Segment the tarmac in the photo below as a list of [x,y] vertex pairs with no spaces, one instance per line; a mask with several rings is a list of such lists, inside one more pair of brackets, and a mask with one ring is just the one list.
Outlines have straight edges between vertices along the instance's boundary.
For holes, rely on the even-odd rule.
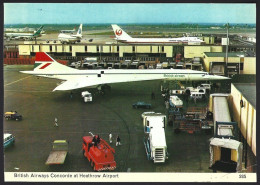
[[[155,164],[151,161],[147,160],[145,149],[143,142],[144,131],[141,114],[146,111],[152,111],[164,113],[166,111],[163,98],[161,97],[160,90],[162,81],[149,81],[112,84],[111,91],[102,96],[98,94],[96,89],[82,89],[73,91],[71,99],[70,91],[64,92],[51,92],[60,81],[55,79],[40,78],[18,72],[24,70],[32,70],[34,66],[10,65],[3,68],[4,76],[4,112],[14,110],[23,115],[23,121],[18,121],[4,120],[4,133],[12,133],[15,137],[15,144],[4,151],[4,172],[92,172],[92,169],[87,159],[82,155],[82,137],[87,135],[91,132],[97,134],[108,142],[109,137],[109,133],[113,133],[113,142],[111,146],[116,149],[115,158],[118,167],[113,172],[207,172],[213,172],[208,169],[209,165],[209,139],[213,135],[202,132],[191,134],[183,132],[178,134],[174,133],[173,127],[167,125],[165,130],[166,134],[166,140],[169,157],[164,164]],[[69,143],[69,152],[64,165],[48,166],[45,163],[51,150],[53,140],[67,140]],[[152,104],[152,110],[140,109],[133,109],[132,104],[138,101],[144,101]],[[80,95],[83,90],[89,90],[93,95],[93,103],[85,103]],[[115,147],[116,135],[120,136],[122,145]],[[54,127],[54,120],[57,116],[59,127]],[[155,100],[151,99],[151,92],[155,92]],[[193,101],[189,105],[194,106]]]

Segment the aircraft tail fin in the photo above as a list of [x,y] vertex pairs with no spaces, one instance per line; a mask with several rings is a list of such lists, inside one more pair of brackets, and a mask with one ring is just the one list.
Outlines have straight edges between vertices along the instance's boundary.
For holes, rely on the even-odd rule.
[[68,72],[77,70],[78,69],[74,69],[59,63],[46,53],[44,52],[37,52],[35,61],[33,73],[37,72],[36,73],[40,72],[41,73],[56,72]]
[[44,26],[41,26],[33,35],[33,36],[37,36],[40,35],[41,32]]
[[76,35],[82,37],[82,24],[80,24],[79,28]]
[[120,40],[127,40],[133,38],[130,36],[123,30],[117,25],[115,24],[110,25],[112,26],[114,32],[117,39]]

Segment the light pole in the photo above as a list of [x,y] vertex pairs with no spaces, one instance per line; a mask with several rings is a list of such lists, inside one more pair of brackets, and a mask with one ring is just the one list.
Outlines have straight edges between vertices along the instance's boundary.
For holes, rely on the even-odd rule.
[[226,76],[228,76],[228,50],[229,40],[228,36],[229,30],[229,23],[226,24],[227,32],[227,37],[226,50]]

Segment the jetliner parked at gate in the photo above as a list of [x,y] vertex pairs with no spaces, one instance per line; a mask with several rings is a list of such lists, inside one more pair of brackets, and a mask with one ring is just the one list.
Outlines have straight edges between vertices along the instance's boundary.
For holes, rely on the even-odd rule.
[[82,24],[80,24],[79,28],[76,35],[69,35],[64,33],[60,33],[58,36],[58,40],[60,40],[62,44],[63,43],[73,43],[80,42],[82,38]]
[[193,81],[198,80],[206,81],[211,80],[224,80],[229,78],[221,76],[214,75],[210,75],[206,72],[189,70],[183,69],[114,69],[84,70],[80,70],[68,67],[57,62],[45,52],[37,52],[36,55],[35,67],[33,71],[22,71],[20,72],[38,76],[58,79],[66,81],[60,85],[56,87],[53,91],[61,91],[77,89],[86,87],[90,87],[108,84],[126,82],[164,79],[171,80],[180,80],[184,81],[189,80]]
[[175,44],[183,43],[186,44],[200,44],[205,42],[196,37],[189,37],[171,38],[133,38],[127,34],[124,30],[123,30],[117,25],[113,24],[111,25],[115,34],[116,38],[117,41],[130,44]]
[[7,38],[12,39],[21,39],[32,40],[37,37],[40,37],[41,36],[41,32],[44,26],[42,26],[34,33],[6,33],[3,35]]

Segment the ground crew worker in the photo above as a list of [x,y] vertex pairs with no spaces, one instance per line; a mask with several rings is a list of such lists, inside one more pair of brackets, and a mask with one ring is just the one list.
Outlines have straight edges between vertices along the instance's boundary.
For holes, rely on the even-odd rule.
[[101,143],[100,142],[100,138],[98,134],[97,136],[97,144]]
[[112,133],[110,133],[109,136],[109,142],[112,143]]
[[54,126],[58,127],[58,122],[57,124],[58,120],[56,117],[55,120]]
[[121,145],[120,140],[121,140],[119,136],[117,136],[116,141],[116,146]]
[[155,99],[155,95],[154,92],[152,92],[151,97],[151,99]]
[[92,140],[92,143],[95,145],[93,146],[97,146],[97,140],[95,135]]

